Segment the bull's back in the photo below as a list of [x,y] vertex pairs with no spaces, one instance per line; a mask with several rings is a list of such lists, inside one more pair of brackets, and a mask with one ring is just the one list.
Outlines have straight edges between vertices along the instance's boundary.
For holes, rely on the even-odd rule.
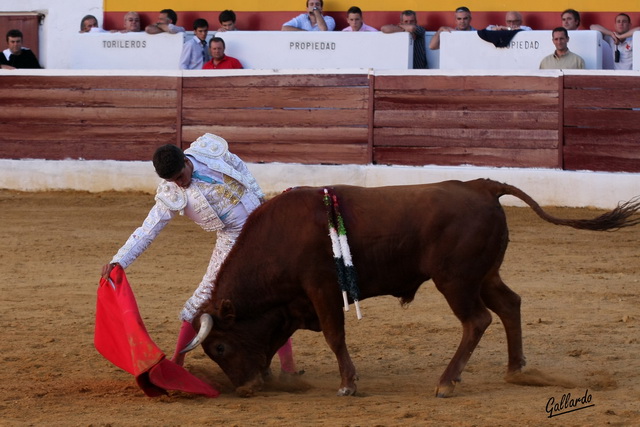
[[[328,187],[337,197],[339,208],[345,224],[347,235],[363,298],[385,294],[411,297],[419,285],[430,278],[444,277],[452,273],[448,268],[467,269],[489,268],[499,260],[483,259],[483,253],[503,253],[502,245],[506,245],[506,224],[503,211],[491,186],[492,181],[477,180],[468,182],[450,181],[434,184],[376,187],[371,188],[341,185]],[[274,208],[283,210],[283,215],[294,212],[281,227],[302,224],[294,234],[300,240],[298,247],[314,258],[317,267],[325,257],[329,267],[333,268],[331,248],[328,232],[326,207],[323,202],[322,188],[303,187],[280,196]]]

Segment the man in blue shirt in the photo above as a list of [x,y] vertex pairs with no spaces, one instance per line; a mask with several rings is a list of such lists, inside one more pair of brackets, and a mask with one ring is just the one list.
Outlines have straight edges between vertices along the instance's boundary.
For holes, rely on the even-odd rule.
[[335,22],[333,18],[322,14],[323,8],[323,0],[307,0],[307,13],[302,14],[285,23],[282,28],[282,31],[333,31],[335,28]]
[[194,34],[193,38],[184,43],[180,60],[180,69],[202,69],[203,65],[211,59],[206,39],[208,34],[208,22],[204,19],[196,19],[193,24]]

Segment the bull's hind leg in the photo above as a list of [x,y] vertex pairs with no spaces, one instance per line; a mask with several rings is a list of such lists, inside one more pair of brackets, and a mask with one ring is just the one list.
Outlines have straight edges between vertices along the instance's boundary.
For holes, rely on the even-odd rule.
[[486,329],[491,324],[491,315],[480,298],[479,291],[472,286],[458,286],[449,284],[437,287],[443,294],[452,310],[461,322],[463,329],[462,337],[458,348],[446,369],[440,378],[436,390],[436,397],[447,397],[452,394],[456,384],[461,381],[461,374]]
[[509,287],[505,285],[498,273],[488,278],[483,284],[481,292],[482,300],[489,309],[497,314],[501,320],[504,326],[507,338],[508,352],[508,373],[519,372],[526,363],[523,352],[520,308],[521,302],[519,295],[512,291]]

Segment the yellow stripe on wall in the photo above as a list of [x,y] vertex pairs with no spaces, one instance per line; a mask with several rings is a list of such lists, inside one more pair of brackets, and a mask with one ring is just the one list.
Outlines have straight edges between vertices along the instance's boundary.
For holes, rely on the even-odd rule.
[[[398,11],[408,9],[419,11],[452,11],[462,5],[469,7],[472,12],[502,11],[517,10],[523,12],[558,12],[571,7],[581,12],[624,12],[629,13],[640,12],[640,0],[618,0],[614,2],[606,2],[602,0],[538,0],[534,2],[527,0],[436,0],[429,1],[419,0],[405,0],[398,2],[386,0],[369,0],[359,4],[364,13],[368,11]],[[229,9],[240,12],[261,12],[298,11],[302,13],[305,9],[305,0],[226,0],[222,1],[204,0],[174,0],[165,3],[154,0],[104,0],[104,12],[124,12],[132,10],[141,12],[158,11],[165,8],[173,8],[176,12],[185,11],[217,11],[225,9]],[[325,11],[345,11],[356,3],[352,0],[324,0]],[[632,22],[640,21],[640,18],[632,17]]]

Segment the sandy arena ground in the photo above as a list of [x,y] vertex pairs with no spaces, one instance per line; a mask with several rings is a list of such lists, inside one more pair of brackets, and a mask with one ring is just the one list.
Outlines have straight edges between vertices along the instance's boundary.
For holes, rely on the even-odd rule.
[[[2,252],[0,262],[3,280],[0,284],[1,358],[0,425],[73,426],[278,425],[378,426],[415,425],[511,426],[516,425],[640,425],[640,227],[605,233],[588,232],[550,225],[537,218],[529,208],[506,208],[512,239],[502,271],[506,283],[522,296],[523,334],[528,365],[523,382],[548,385],[528,386],[505,382],[506,348],[504,330],[496,316],[473,355],[453,398],[434,399],[435,385],[458,344],[461,332],[459,323],[430,281],[424,285],[409,308],[403,309],[393,297],[362,301],[364,319],[357,321],[353,312],[347,313],[348,344],[360,378],[356,397],[335,397],[339,382],[336,360],[319,333],[299,330],[294,336],[294,350],[304,383],[290,385],[276,384],[252,398],[239,398],[220,369],[198,348],[187,356],[186,368],[220,387],[221,397],[211,399],[174,392],[162,398],[146,398],[136,385],[133,377],[110,364],[93,347],[95,299],[100,270],[144,217],[154,198],[142,193],[90,193],[72,192],[23,193],[0,190]],[[215,236],[204,232],[182,216],[173,221],[149,250],[126,271],[151,337],[166,352],[171,354],[179,325],[176,315],[203,275]],[[588,401],[570,409],[582,409],[550,418],[546,408],[551,398],[558,404],[569,394],[572,400],[586,395]],[[550,208],[552,214],[568,217],[592,217],[602,212],[585,209]]]

